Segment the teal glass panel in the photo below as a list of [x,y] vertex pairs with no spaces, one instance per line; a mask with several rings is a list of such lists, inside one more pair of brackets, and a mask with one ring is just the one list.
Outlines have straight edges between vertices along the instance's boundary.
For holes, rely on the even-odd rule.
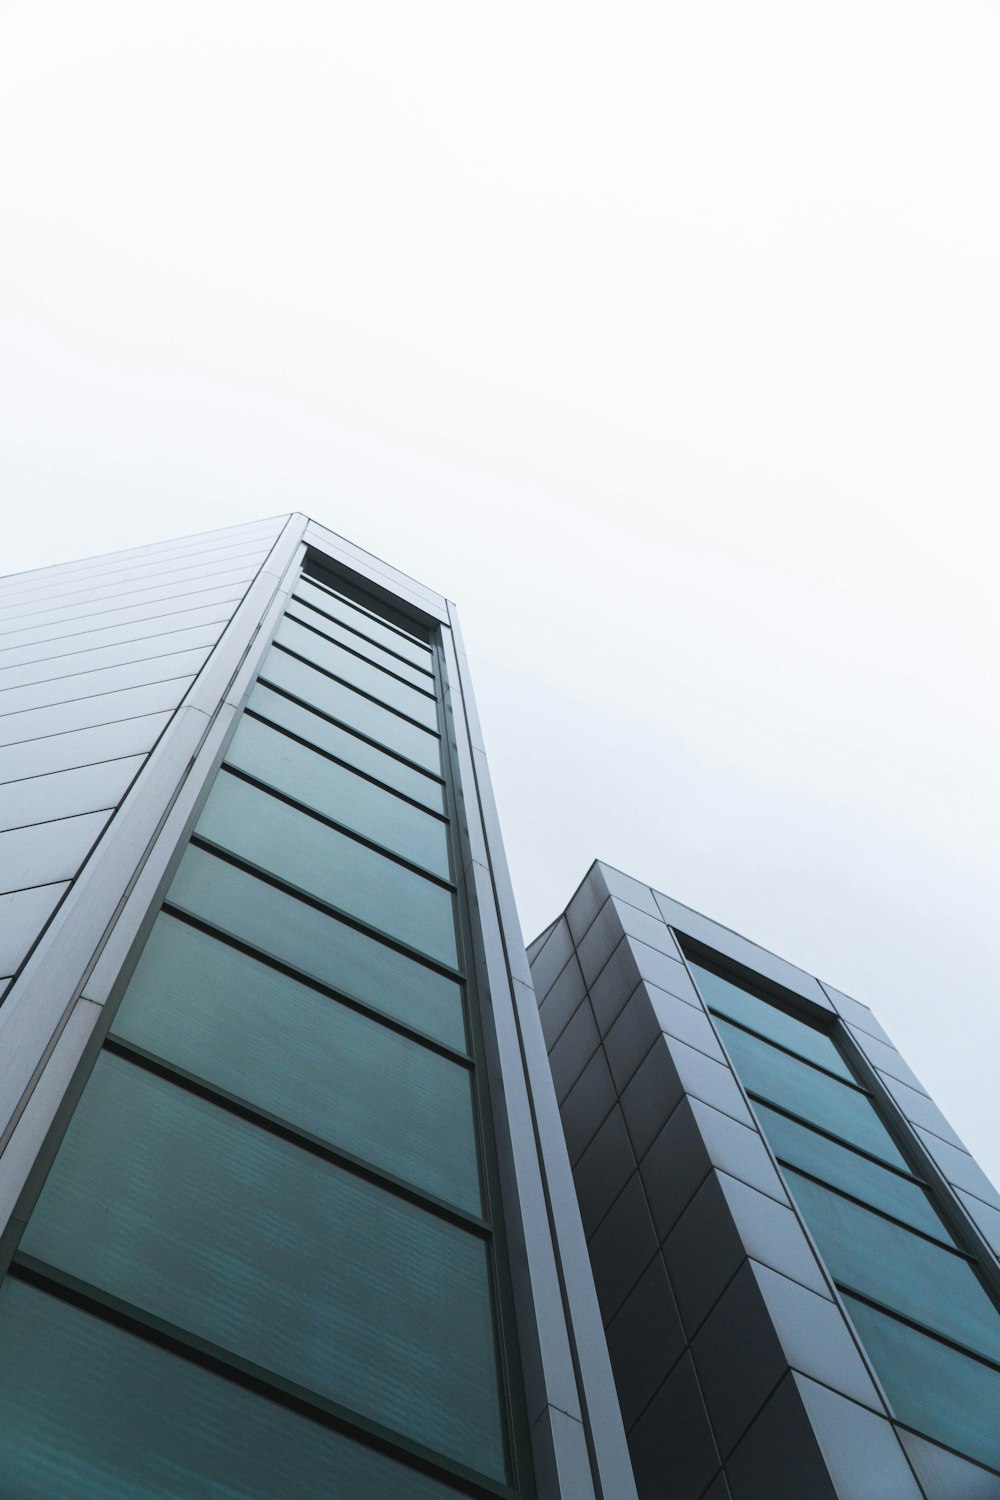
[[853,1082],[854,1076],[831,1038],[805,1022],[752,994],[732,982],[689,962],[704,1001],[712,1010],[749,1027],[773,1041]]
[[[844,1297],[851,1316],[899,1421],[983,1463],[1000,1470],[1000,1371],[967,1356],[853,1298]],[[982,1497],[1000,1492],[984,1477]]]
[[260,674],[262,680],[271,683],[435,774],[441,773],[441,751],[438,737],[312,667],[307,663],[279,649],[271,648]]
[[469,1070],[167,914],[159,915],[114,1021],[114,1033],[223,1089],[475,1215],[481,1208]]
[[167,897],[169,902],[304,974],[456,1049],[466,1050],[466,1037],[460,984],[195,846],[187,848]]
[[445,813],[444,788],[440,782],[409,765],[259,682],[251,694],[247,708],[312,744],[438,813]]
[[438,722],[437,706],[434,700],[312,630],[287,617],[280,624],[275,637],[277,643],[419,722],[429,729],[437,731]]
[[760,1095],[894,1165],[907,1169],[908,1165],[880,1120],[869,1098],[864,1093],[822,1073],[717,1017],[716,1024],[746,1090]]
[[506,1472],[487,1249],[481,1239],[375,1184],[330,1163],[107,1051],[98,1059],[22,1239],[22,1251],[497,1479]]
[[447,965],[458,964],[453,901],[451,892],[306,814],[222,771],[217,778],[196,827],[196,833],[300,889]]
[[957,1254],[931,1242],[788,1170],[785,1178],[835,1280],[988,1357],[1000,1360],[1000,1315],[968,1262]]
[[403,678],[421,691],[433,693],[435,688],[434,680],[427,670],[422,670],[400,656],[384,649],[366,636],[342,624],[327,614],[321,613],[297,595],[289,606],[288,616],[320,632],[333,641],[363,655],[378,666]]
[[766,1136],[776,1154],[783,1162],[800,1168],[925,1232],[952,1243],[953,1239],[924,1189],[915,1183],[757,1102],[754,1107]]
[[319,1497],[362,1497],[366,1500],[456,1500],[457,1491],[380,1453],[11,1277],[0,1290],[0,1493],[8,1500],[315,1500]]
[[430,648],[395,629],[391,625],[375,618],[365,610],[303,577],[296,586],[295,594],[332,618],[337,619],[393,652],[403,656],[418,667],[431,671],[432,659]]
[[294,740],[252,718],[243,717],[225,758],[227,762],[309,807],[447,880],[450,869],[446,824]]

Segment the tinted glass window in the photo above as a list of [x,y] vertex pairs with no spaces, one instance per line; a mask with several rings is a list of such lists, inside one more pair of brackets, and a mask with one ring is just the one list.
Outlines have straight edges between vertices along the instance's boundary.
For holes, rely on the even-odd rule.
[[369,1500],[455,1500],[456,1491],[381,1454],[10,1277],[0,1290],[0,1451],[3,1455],[3,1494],[13,1500],[224,1500],[315,1500],[319,1496],[357,1496]]
[[708,1006],[735,1021],[740,1022],[790,1050],[852,1081],[854,1077],[832,1039],[812,1026],[723,978],[689,962],[703,998]]
[[772,1047],[719,1018],[716,1023],[742,1082],[748,1090],[785,1107],[800,1116],[840,1135],[846,1140],[897,1166],[907,1165],[865,1094]]
[[255,878],[203,850],[191,846],[186,852],[166,898],[172,903],[299,971],[461,1051],[466,1045],[461,986],[457,982]]
[[297,620],[351,650],[361,654],[382,668],[401,677],[424,692],[434,692],[434,680],[426,670],[422,670],[399,655],[385,649],[366,636],[332,618],[328,614],[319,612],[308,603],[297,596],[291,604],[288,617]]
[[226,761],[309,807],[447,880],[450,874],[446,824],[274,729],[244,716],[227,753]]
[[433,730],[437,730],[438,716],[434,700],[316,632],[286,617],[279,628],[275,638],[276,642],[375,697]]
[[436,736],[394,713],[284,651],[272,647],[261,672],[261,679],[284,689],[296,697],[430,771],[438,775],[441,770],[440,742]]
[[455,967],[457,959],[452,893],[321,822],[223,771],[219,774],[197,825],[198,834],[317,898],[440,961]]
[[469,1072],[461,1066],[167,914],[160,914],[114,1021],[114,1033],[284,1120],[475,1214],[481,1211]]
[[785,1176],[834,1279],[989,1357],[1000,1359],[1000,1317],[967,1260],[790,1171]]
[[247,706],[254,712],[407,796],[440,813],[445,812],[444,789],[440,783],[302,705],[259,683],[252,694]]
[[486,1246],[477,1237],[357,1176],[341,1169],[132,1064],[104,1052],[85,1090],[21,1243],[24,1251],[497,1478],[505,1473]]
[[296,594],[315,608],[347,624],[390,651],[401,655],[418,666],[430,669],[432,659],[430,649],[387,624],[374,618],[365,610],[309,580],[302,578],[296,588]]

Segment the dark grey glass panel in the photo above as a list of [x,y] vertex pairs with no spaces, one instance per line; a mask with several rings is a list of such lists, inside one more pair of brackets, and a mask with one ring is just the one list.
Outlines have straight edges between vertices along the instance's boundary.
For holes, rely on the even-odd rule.
[[303,577],[296,587],[296,594],[320,611],[347,624],[393,652],[400,654],[419,667],[430,670],[432,657],[429,648],[392,628],[387,624],[374,618],[367,612]]
[[326,984],[442,1042],[464,1051],[466,1046],[461,986],[455,981],[286,894],[194,846],[186,851],[167,897],[170,902],[308,976]]
[[52,736],[40,741],[28,741],[0,748],[0,783],[18,780],[105,761],[149,750],[170,718],[170,711],[165,711]]
[[988,1357],[1000,1360],[1000,1316],[969,1263],[960,1257],[789,1170],[785,1176],[834,1279]]
[[108,812],[98,811],[0,833],[0,894],[73,878],[108,820]]
[[261,679],[282,688],[334,718],[436,774],[441,773],[441,755],[439,738],[311,667],[306,663],[283,651],[272,648],[261,672]]
[[747,1089],[840,1136],[845,1140],[895,1165],[907,1168],[907,1164],[879,1119],[873,1105],[866,1095],[818,1071],[721,1019],[715,1021],[742,1082]]
[[208,646],[201,649],[176,652],[168,651],[159,656],[102,668],[95,671],[57,677],[0,691],[0,734],[4,733],[7,723],[31,710],[38,710],[88,700],[181,677],[197,675],[208,654]]
[[435,688],[434,679],[429,673],[431,658],[427,657],[427,670],[423,671],[392,652],[384,649],[372,640],[314,608],[297,594],[290,604],[288,615],[350,650],[361,654],[382,668],[403,678],[421,691],[433,693]]
[[286,617],[279,628],[275,638],[276,642],[375,697],[434,731],[438,725],[437,707],[434,701],[370,663],[319,634]]
[[437,812],[445,812],[444,788],[440,783],[410,766],[269,688],[264,683],[257,683],[247,706],[266,718]]
[[856,1080],[831,1038],[808,1024],[723,978],[689,961],[703,999],[710,1008],[733,1020],[740,1022],[790,1050],[852,1081]]
[[900,1219],[915,1227],[953,1244],[952,1237],[922,1187],[759,1103],[755,1109],[765,1134],[777,1156],[790,1165],[798,1167]]
[[0,1291],[0,1491],[7,1500],[310,1500],[350,1496],[365,1500],[455,1500],[456,1491],[198,1366],[11,1278]]
[[243,718],[227,754],[227,762],[388,849],[446,879],[450,876],[447,825],[425,812],[271,728],[250,718]]
[[138,639],[134,637],[89,649],[80,649],[80,643],[68,637],[61,644],[64,650],[50,650],[44,660],[37,659],[14,665],[6,665],[0,656],[0,690],[5,691],[12,688],[67,677],[77,677],[114,666],[158,658],[175,652],[212,647],[222,630],[220,622],[189,629],[166,629],[158,633],[142,633]]
[[455,967],[458,962],[452,892],[224,771],[220,772],[197,825],[198,834],[302,890],[435,959]]
[[173,917],[159,915],[114,1022],[114,1033],[295,1125],[476,1215],[481,1211],[470,1076],[467,1069]]
[[22,1250],[496,1478],[505,1472],[487,1249],[477,1236],[107,1052],[96,1065],[22,1239]]
[[1000,1469],[1000,1371],[980,1363],[853,1298],[845,1297],[846,1305],[899,1420],[981,1462]]

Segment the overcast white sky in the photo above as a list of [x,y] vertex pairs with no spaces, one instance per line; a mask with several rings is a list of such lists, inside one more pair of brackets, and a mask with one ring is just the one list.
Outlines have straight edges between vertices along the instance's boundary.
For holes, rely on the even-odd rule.
[[983,0],[747,0],[595,4],[260,0],[0,0],[0,473],[4,572],[299,508],[456,599],[462,609],[526,937],[555,916],[597,854],[870,1001],[988,1171],[1000,1179],[996,1076],[1000,1045],[997,506],[1000,454],[1000,5]]

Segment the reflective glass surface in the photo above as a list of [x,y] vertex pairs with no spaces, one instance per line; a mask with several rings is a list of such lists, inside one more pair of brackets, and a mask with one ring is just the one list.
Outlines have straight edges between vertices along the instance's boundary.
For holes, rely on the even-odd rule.
[[490,1475],[501,1478],[505,1470],[487,1252],[482,1240],[386,1190],[322,1159],[106,1051],[88,1083],[22,1240],[23,1251]]
[[906,1168],[907,1164],[880,1120],[869,1098],[863,1093],[782,1052],[718,1017],[716,1023],[742,1082],[746,1088],[839,1135],[848,1141],[895,1165]]
[[430,649],[385,623],[372,617],[368,612],[312,581],[302,577],[294,592],[315,608],[347,624],[384,648],[400,655],[420,667],[430,670],[432,659]]
[[444,789],[441,783],[312,711],[259,682],[250,697],[248,707],[272,723],[279,725],[321,749],[435,811],[441,813],[445,811]]
[[465,1051],[466,1037],[460,984],[195,846],[186,850],[166,900],[291,967],[457,1049]]
[[367,636],[318,611],[296,595],[290,606],[288,617],[319,631],[330,639],[355,652],[360,653],[380,667],[401,677],[424,692],[434,692],[434,682],[432,677],[399,655],[384,649]]
[[688,962],[704,1001],[711,1009],[747,1026],[775,1042],[851,1081],[854,1077],[831,1037],[763,999],[751,994],[734,983],[707,970],[694,963]]
[[318,1496],[384,1500],[455,1500],[457,1491],[223,1378],[10,1277],[0,1291],[0,1489],[6,1500],[317,1500]]
[[297,658],[277,648],[272,648],[261,671],[261,680],[275,685],[435,774],[441,773],[440,742],[436,736]]
[[325,816],[446,879],[450,877],[447,824],[259,721],[244,715],[227,753],[226,761]]
[[218,776],[197,825],[196,833],[306,892],[423,953],[452,967],[457,964],[454,906],[451,892],[306,814],[222,770]]
[[[848,1296],[844,1300],[888,1395],[896,1416],[905,1424],[1000,1470],[1000,1372]],[[985,1481],[981,1493],[985,1497],[995,1492]]]
[[967,1260],[788,1170],[785,1177],[834,1279],[989,1357],[1000,1360],[1000,1317]]
[[168,914],[159,915],[113,1024],[115,1033],[220,1088],[476,1215],[481,1211],[470,1081],[468,1070]]
[[348,682],[433,730],[437,730],[438,720],[437,707],[434,700],[326,637],[286,616],[275,637],[276,642],[343,680]]

